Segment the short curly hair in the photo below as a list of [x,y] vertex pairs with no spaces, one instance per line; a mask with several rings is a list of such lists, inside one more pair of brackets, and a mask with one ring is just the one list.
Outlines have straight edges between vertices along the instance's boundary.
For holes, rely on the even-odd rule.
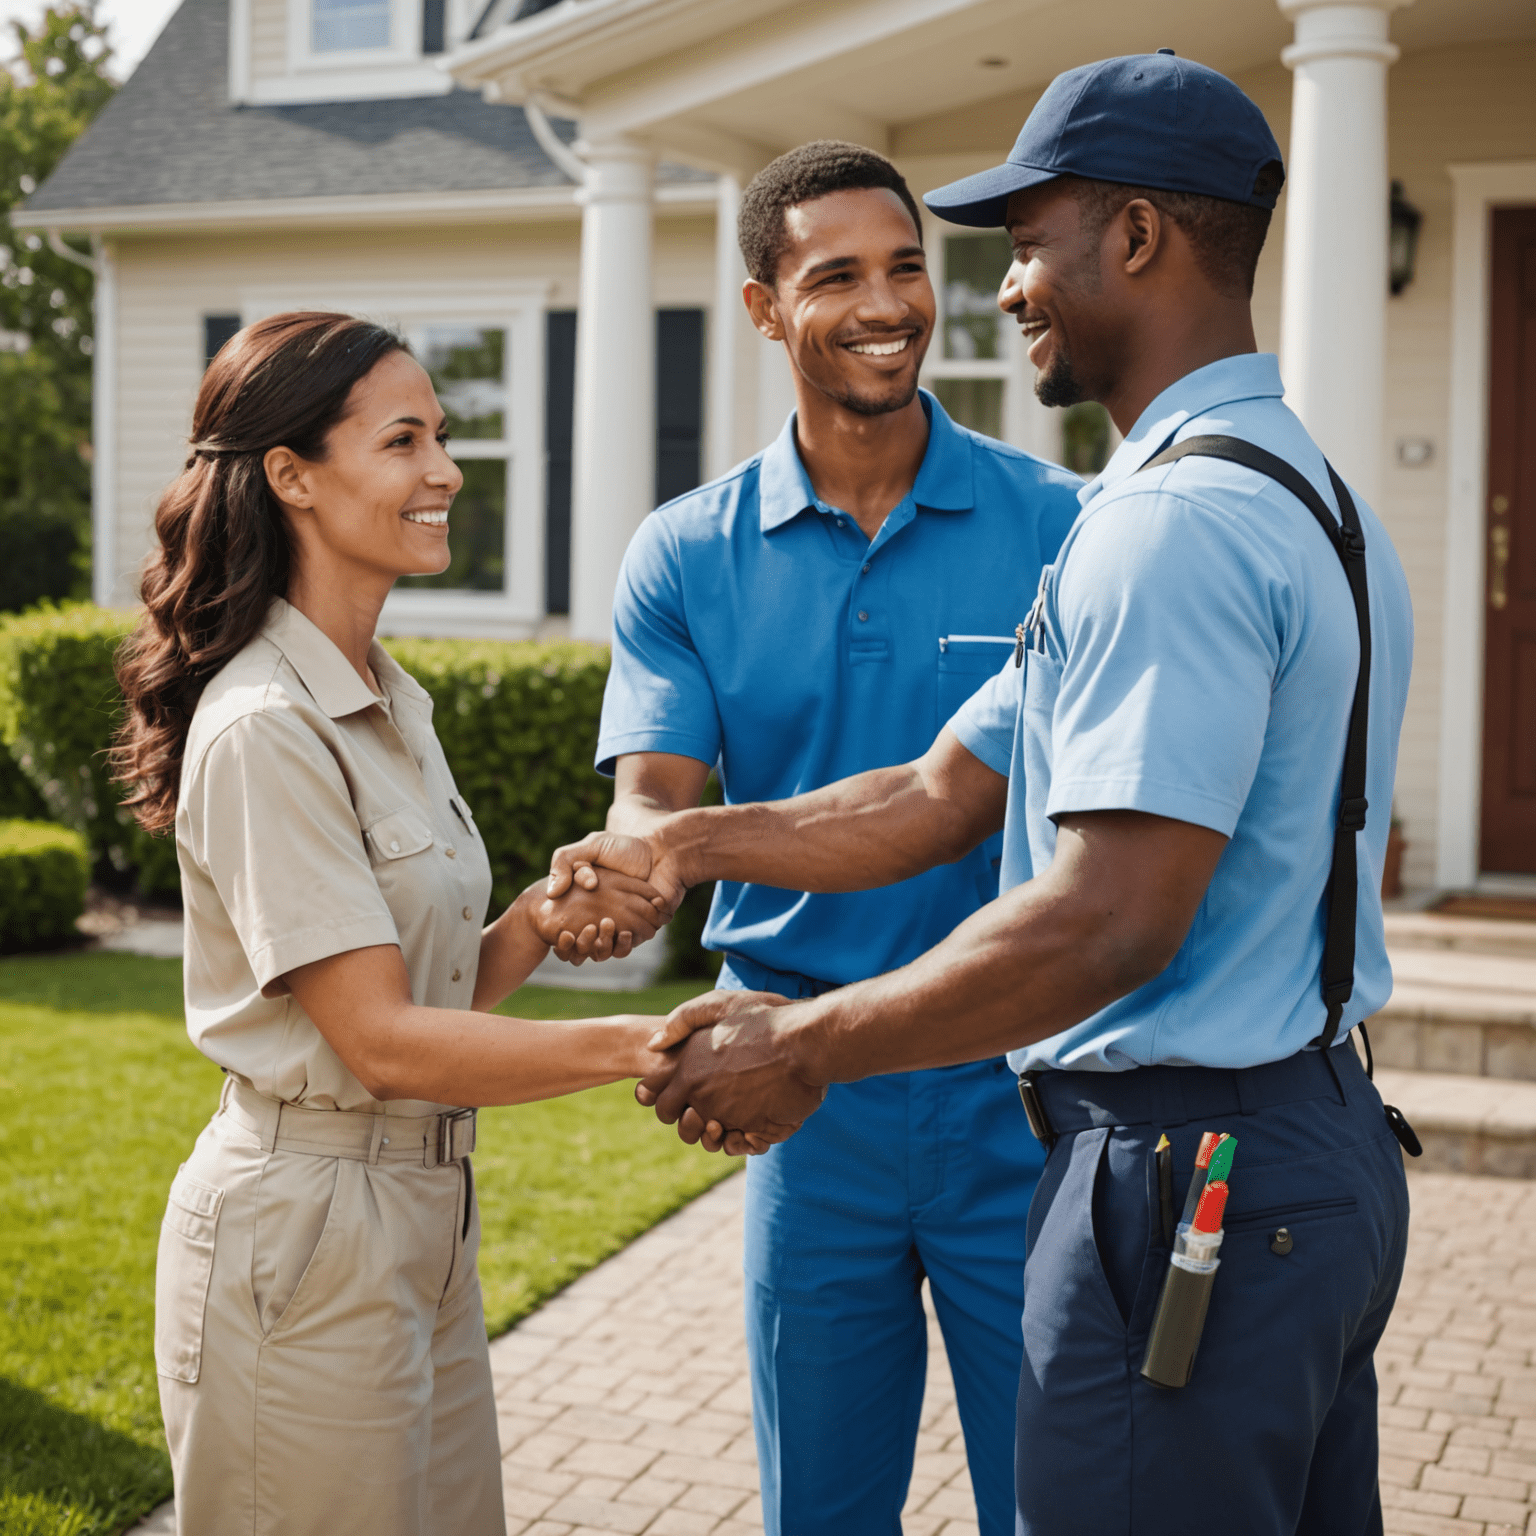
[[891,162],[874,151],[849,142],[818,139],[779,156],[755,176],[744,191],[738,216],[738,242],[749,275],[766,286],[776,286],[779,263],[788,242],[784,216],[788,209],[845,190],[887,189],[896,193],[911,216],[921,245],[924,232],[919,208],[904,178]]

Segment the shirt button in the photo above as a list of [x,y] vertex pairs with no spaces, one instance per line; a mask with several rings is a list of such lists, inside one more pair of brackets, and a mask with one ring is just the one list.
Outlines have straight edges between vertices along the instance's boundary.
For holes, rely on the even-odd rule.
[[860,622],[867,622],[869,617],[868,613],[865,611],[860,611],[857,616]]
[[452,973],[451,980],[456,983],[461,980],[461,969],[455,968]]
[[843,519],[839,518],[835,520],[836,527],[840,529],[844,527]]
[[462,915],[465,920],[471,920],[473,916],[472,910],[469,906],[465,906],[462,910]]
[[400,843],[396,840],[391,840],[390,847],[391,852],[399,853],[400,849]]
[[862,573],[867,574],[870,572],[871,568],[870,564],[866,563],[862,566]]
[[451,859],[456,857],[456,849],[452,847],[447,847],[445,850],[446,857]]

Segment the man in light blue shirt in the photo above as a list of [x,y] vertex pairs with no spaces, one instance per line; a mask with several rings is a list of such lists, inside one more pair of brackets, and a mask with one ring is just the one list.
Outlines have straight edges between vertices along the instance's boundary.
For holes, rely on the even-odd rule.
[[[1018,650],[921,759],[779,803],[683,813],[623,847],[597,837],[557,856],[556,891],[584,859],[622,866],[670,891],[721,875],[815,890],[845,890],[950,860],[1004,824],[1002,895],[905,968],[809,1001],[715,995],[681,1008],[666,1033],[686,1040],[674,1066],[638,1091],[686,1136],[741,1151],[745,1135],[782,1138],[814,1118],[825,1086],[1009,1050],[1050,1157],[1030,1212],[1017,1435],[1019,1536],[1169,1536],[1197,1527],[1256,1536],[1369,1536],[1380,1531],[1373,1352],[1394,1301],[1406,1246],[1407,1200],[1398,1137],[1412,1151],[1346,1041],[1390,990],[1378,895],[1413,638],[1407,583],[1383,526],[1346,490],[1283,402],[1274,359],[1257,354],[1249,309],[1253,273],[1283,172],[1260,112],[1224,77],[1161,52],[1073,69],[1047,88],[1005,165],[929,196],[952,221],[1008,227],[1016,256],[998,302],[1020,320],[1045,401],[1102,400],[1125,435],[1019,626]],[[1167,1335],[1176,1371],[1150,1344],[1163,1283],[1199,1273],[1174,1222],[1205,1131],[1236,1137],[1219,1259],[1204,1310]],[[1356,607],[1362,559],[1369,614]]]
[[[890,163],[857,146],[819,142],[775,160],[744,192],[741,231],[752,314],[769,340],[783,343],[795,371],[797,410],[769,449],[649,516],[627,549],[615,598],[613,664],[603,706],[597,767],[617,778],[610,828],[640,833],[663,811],[695,805],[714,765],[729,803],[779,798],[916,756],[1013,649],[1016,618],[1077,512],[1077,476],[956,425],[916,381],[935,316],[915,202]],[[749,1167],[745,1255],[748,1338],[765,1526],[770,1536],[899,1536],[923,1397],[927,1330],[920,1290],[926,1274],[952,1363],[982,1533],[1012,1531],[1011,1422],[1021,1351],[1017,1322],[1026,1212],[1044,1156],[1028,1134],[1011,1075],[997,1053],[988,1060],[838,1087],[805,1133]],[[997,895],[998,837],[887,889],[831,895],[726,879],[717,886],[704,943],[727,954],[720,986],[810,997],[906,964]]]

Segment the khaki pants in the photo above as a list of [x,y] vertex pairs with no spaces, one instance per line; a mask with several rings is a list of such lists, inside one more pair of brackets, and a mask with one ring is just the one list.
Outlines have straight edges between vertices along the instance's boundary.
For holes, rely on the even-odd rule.
[[[156,1289],[156,1358],[163,1415],[173,1463],[179,1536],[502,1536],[505,1530],[495,1409],[476,1260],[481,1230],[468,1159],[424,1167],[419,1133],[413,1149],[399,1130],[421,1124],[370,1116],[283,1112],[230,1081],[220,1108],[173,1184],[160,1242]],[[294,1120],[316,1127],[312,1150],[291,1150],[308,1142],[290,1132]],[[362,1125],[363,1142],[336,1155],[336,1144]]]

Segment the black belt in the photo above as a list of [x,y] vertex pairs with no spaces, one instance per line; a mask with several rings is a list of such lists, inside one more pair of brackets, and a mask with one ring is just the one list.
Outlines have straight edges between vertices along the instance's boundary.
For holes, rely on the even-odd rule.
[[1219,1069],[1191,1066],[1147,1066],[1119,1072],[1043,1071],[1020,1073],[1020,1092],[1035,1135],[1048,1149],[1058,1137],[1094,1128],[1154,1125],[1164,1128],[1255,1112],[1280,1105],[1328,1096],[1344,1098],[1339,1071],[1360,1070],[1358,1057],[1347,1047],[1336,1051],[1308,1050],[1276,1062],[1243,1069]]

